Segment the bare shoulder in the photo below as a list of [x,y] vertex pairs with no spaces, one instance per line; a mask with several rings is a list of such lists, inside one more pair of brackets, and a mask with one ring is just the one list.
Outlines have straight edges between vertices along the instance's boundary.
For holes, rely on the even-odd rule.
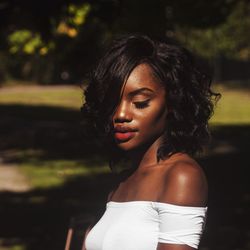
[[112,190],[108,193],[107,202],[111,201],[111,199],[113,195],[115,190],[114,189]]
[[171,166],[166,169],[168,170],[164,172],[160,187],[161,192],[160,193],[158,199],[161,202],[171,203],[173,204],[187,206],[206,206],[207,198],[207,194],[208,190],[206,177],[202,169],[198,163],[192,158],[186,155],[176,159]]

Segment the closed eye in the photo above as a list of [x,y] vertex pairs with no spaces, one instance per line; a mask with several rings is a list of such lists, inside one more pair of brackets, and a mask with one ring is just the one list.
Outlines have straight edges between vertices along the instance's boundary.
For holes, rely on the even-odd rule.
[[149,103],[150,99],[146,99],[148,100],[138,102],[134,102],[134,104],[137,109],[141,109],[145,108],[149,106]]

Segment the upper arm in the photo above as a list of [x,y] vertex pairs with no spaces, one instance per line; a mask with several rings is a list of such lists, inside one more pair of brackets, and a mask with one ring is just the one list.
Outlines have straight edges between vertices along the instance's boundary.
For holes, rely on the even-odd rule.
[[168,171],[164,177],[159,198],[161,202],[169,203],[177,205],[188,206],[206,206],[207,198],[207,194],[208,190],[206,178],[202,169],[198,165],[187,162],[179,162]]
[[[180,162],[171,168],[165,175],[162,183],[161,192],[158,199],[160,202],[173,204],[174,205],[194,207],[205,207],[207,200],[207,191],[208,191],[206,178],[201,168],[197,165],[192,164],[184,162]],[[194,248],[185,244],[168,244],[159,242],[156,250],[193,250]],[[179,224],[178,229],[182,230],[182,225],[185,225],[186,222],[184,218],[183,223],[181,218],[178,218],[178,222],[175,222]]]

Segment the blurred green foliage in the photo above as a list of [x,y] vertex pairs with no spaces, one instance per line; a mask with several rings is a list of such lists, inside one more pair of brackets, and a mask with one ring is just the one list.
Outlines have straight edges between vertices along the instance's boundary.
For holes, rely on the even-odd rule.
[[32,33],[28,30],[17,30],[19,31],[14,31],[13,33],[9,35],[8,39],[10,44],[10,52],[14,54],[15,53],[22,49],[23,49],[24,52],[28,54],[33,54],[35,49],[40,46],[41,46],[41,38],[38,33],[33,36]]
[[241,60],[250,60],[250,32],[249,34],[250,26],[250,6],[249,2],[245,1],[238,1],[234,9],[223,23],[220,24],[215,27],[210,27],[203,29],[198,28],[194,28],[190,29],[189,27],[179,26],[176,27],[176,35],[177,39],[184,43],[188,47],[200,55],[207,58],[213,58],[219,55],[227,56],[225,57],[230,58]]
[[[8,60],[1,60],[4,62],[0,66],[0,82],[9,79],[17,79],[27,81],[35,81],[41,83],[52,83],[74,81],[72,72],[67,65],[73,64],[70,61],[69,56],[75,57],[72,68],[79,59],[74,55],[79,49],[76,44],[89,40],[90,35],[88,35],[82,39],[82,29],[87,19],[89,13],[91,9],[91,5],[87,3],[79,4],[70,3],[65,6],[61,6],[60,16],[59,18],[55,16],[50,18],[49,33],[50,35],[46,37],[41,29],[37,28],[23,27],[16,25],[11,30],[5,29],[7,32],[6,40],[8,44],[3,49],[0,58],[3,59],[8,58]],[[89,50],[88,45],[84,47],[82,54]],[[23,20],[28,19],[24,15]],[[84,61],[91,56],[89,56],[82,61]],[[78,53],[79,57],[82,53]],[[79,71],[81,71],[79,66]],[[79,73],[76,77],[80,75]]]
[[4,1],[0,7],[0,37],[2,42],[0,48],[0,83],[10,79],[17,79],[25,81],[34,81],[45,84],[54,83],[78,83],[83,81],[85,73],[89,71],[102,51],[103,42],[108,43],[115,35],[132,32],[142,32],[148,34],[166,36],[179,41],[202,57],[208,58],[212,61],[220,57],[248,61],[250,56],[250,38],[249,34],[250,22],[250,2],[245,0],[229,0],[199,1],[191,0],[183,1],[140,0],[136,1],[130,0],[124,1],[118,0],[98,1],[83,1],[73,0],[69,2],[65,0],[52,2],[48,0],[39,3],[29,0],[16,2]]

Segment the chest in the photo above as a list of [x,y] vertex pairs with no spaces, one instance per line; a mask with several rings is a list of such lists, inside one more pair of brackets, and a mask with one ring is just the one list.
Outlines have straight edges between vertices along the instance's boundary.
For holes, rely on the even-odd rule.
[[164,180],[163,176],[160,172],[154,169],[149,170],[137,172],[129,177],[125,181],[121,182],[118,186],[114,191],[111,197],[112,200],[121,202],[125,201],[142,200],[148,200],[152,201],[157,200],[159,194],[162,188],[162,184]]
[[130,203],[118,203],[112,202],[109,203],[106,211],[101,219],[89,233],[86,242],[87,250],[135,250],[152,250],[156,249],[158,238],[159,225],[158,224],[158,216],[156,211],[150,207],[149,203],[142,202]]

